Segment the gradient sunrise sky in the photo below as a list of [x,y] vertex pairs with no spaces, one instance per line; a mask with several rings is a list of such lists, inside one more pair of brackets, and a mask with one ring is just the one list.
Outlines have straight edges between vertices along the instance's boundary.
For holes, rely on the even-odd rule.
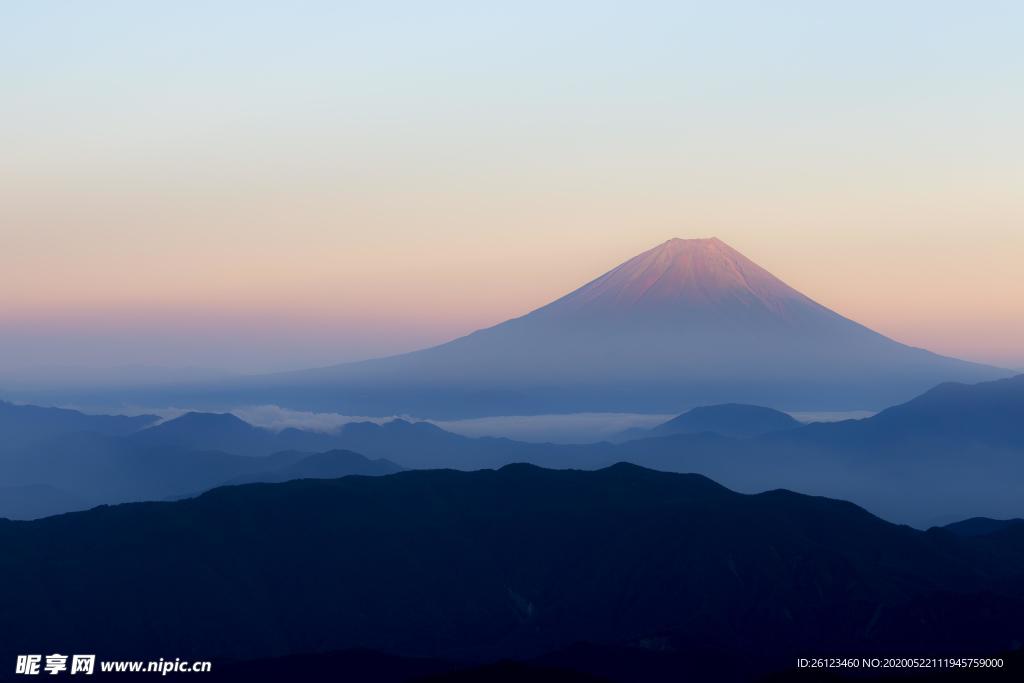
[[964,358],[1024,369],[1024,2],[192,2],[26,1],[0,3],[0,371],[50,365],[185,365],[256,371],[315,366],[417,348],[525,313],[668,238],[717,236],[812,298],[897,340]]

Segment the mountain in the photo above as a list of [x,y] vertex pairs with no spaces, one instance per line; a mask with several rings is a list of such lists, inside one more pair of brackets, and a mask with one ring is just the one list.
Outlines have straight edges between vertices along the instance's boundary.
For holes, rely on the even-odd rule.
[[[1024,376],[973,385],[943,385],[867,419],[811,424],[749,437],[725,436],[707,428],[736,431],[738,423],[726,419],[724,427],[708,419],[689,423],[699,432],[640,438],[616,444],[605,442],[576,445],[525,443],[503,438],[471,438],[448,432],[431,423],[400,420],[350,423],[334,434],[285,430],[278,432],[254,427],[231,415],[189,415],[122,437],[73,432],[0,461],[0,480],[13,489],[0,490],[0,510],[33,509],[20,486],[41,485],[67,493],[62,497],[49,491],[49,512],[83,508],[75,499],[85,499],[90,505],[191,495],[224,482],[291,479],[287,472],[273,473],[297,462],[295,454],[346,450],[402,468],[450,468],[474,470],[521,462],[552,468],[597,469],[622,461],[665,471],[701,473],[740,491],[751,493],[781,487],[802,492],[853,500],[885,518],[925,528],[975,516],[1000,518],[1024,516],[1024,506],[1017,483],[1024,478],[1024,421],[1021,410]],[[367,472],[362,469],[334,470],[327,466],[304,477]],[[696,416],[747,414],[728,408],[694,412]],[[63,498],[71,507],[56,507]]]
[[816,423],[746,439],[732,439],[709,435],[682,435],[628,442],[618,446],[613,457],[658,469],[699,472],[741,491],[756,491],[777,487],[853,500],[884,517],[926,527],[978,515],[998,518],[1024,516],[1024,502],[1019,493],[1019,482],[1024,480],[1024,376],[969,385],[942,384],[900,405],[893,406],[869,418],[828,423]]
[[633,439],[706,432],[717,433],[725,436],[748,437],[800,427],[801,423],[786,413],[766,407],[738,404],[723,404],[721,405],[697,407],[650,429],[634,428],[621,433],[612,440],[621,441]]
[[117,436],[130,434],[158,421],[159,417],[152,415],[127,416],[115,415],[92,415],[69,409],[16,404],[0,401],[0,454],[29,446],[34,443],[61,435],[78,432],[90,432]]
[[[345,424],[335,433],[324,433],[290,428],[277,431],[255,426],[231,414],[191,412],[134,434],[129,437],[134,446],[147,449],[155,448],[218,451],[239,455],[262,456],[290,451],[313,453],[337,450],[346,450],[382,458],[398,458],[404,467],[457,467],[474,468],[506,464],[500,457],[502,448],[496,447],[490,457],[482,457],[481,449],[507,440],[489,439],[474,447],[470,456],[464,459],[459,456],[467,440],[427,422],[412,422],[397,418],[381,424],[370,422],[356,422]],[[520,450],[517,443],[513,448],[517,455]]]
[[926,438],[945,444],[957,443],[963,445],[981,443],[1015,449],[1024,449],[1024,374],[1009,378],[976,384],[944,383],[905,403],[888,408],[869,419],[812,425],[805,433],[811,439],[821,434],[832,440],[842,438],[850,444],[918,438]]
[[[120,505],[28,522],[0,522],[0,585],[17,587],[0,597],[0,657],[35,651],[43,640],[70,652],[98,652],[109,658],[236,659],[365,649],[407,657],[486,663],[507,658],[536,658],[582,646],[642,662],[663,653],[721,671],[715,680],[748,680],[775,669],[791,667],[796,657],[831,654],[981,656],[1007,651],[1024,640],[1024,528],[966,539],[940,529],[923,532],[884,522],[851,503],[778,491],[742,496],[698,475],[666,474],[624,464],[593,472],[549,470],[514,464],[494,472],[418,471],[390,475],[225,487],[185,501]],[[695,652],[718,654],[702,660]]]
[[337,441],[330,434],[294,429],[275,431],[254,426],[231,414],[190,412],[178,417],[140,431],[131,436],[131,440],[137,445],[148,448],[167,448],[217,450],[240,455],[260,456],[287,450],[299,450],[309,452],[328,450],[337,447]]
[[255,482],[279,482],[303,478],[334,478],[351,475],[376,476],[401,471],[400,467],[384,459],[372,460],[356,453],[338,450],[319,453],[287,451],[265,456],[247,456],[208,450],[139,447],[126,440],[96,435],[80,434],[71,439],[52,442],[46,452],[0,463],[0,477],[15,484],[0,487],[0,516],[12,519],[30,519],[107,504],[137,501],[173,499],[195,495],[220,485]]
[[979,517],[975,517],[946,525],[942,528],[957,535],[966,537],[987,535],[1001,531],[1010,527],[1024,525],[1024,519],[1017,518],[1013,519],[1001,520]]
[[280,453],[277,457],[294,461],[276,469],[266,470],[242,476],[227,482],[231,484],[254,483],[260,482],[267,483],[283,482],[299,479],[326,479],[352,475],[379,476],[398,472],[403,469],[392,462],[383,459],[371,460],[360,454],[344,450],[335,450],[307,455],[300,453]]
[[593,467],[595,447],[581,449],[563,448],[549,444],[537,444],[492,437],[467,437],[449,432],[431,423],[397,419],[381,424],[366,422],[349,423],[342,428],[337,437],[342,447],[373,457],[391,460],[406,468],[452,468],[469,470],[499,467],[514,462],[529,462],[552,467]]
[[[520,442],[503,438],[471,438],[448,432],[431,423],[403,421],[349,423],[333,435],[291,429],[277,432],[252,426],[231,415],[192,414],[122,437],[74,432],[0,458],[0,509],[15,517],[38,516],[35,511],[59,512],[98,504],[191,495],[226,482],[275,481],[293,477],[372,473],[362,467],[485,469],[522,461],[550,468],[596,469],[625,461],[660,470],[702,473],[735,489],[749,493],[782,487],[802,492],[853,500],[887,519],[928,527],[974,516],[1001,518],[1024,515],[1018,482],[1024,479],[1024,376],[973,385],[943,385],[867,419],[810,424],[748,437],[725,436],[722,431],[756,430],[736,417],[773,415],[773,425],[789,424],[789,417],[763,409],[728,406],[690,412],[682,422],[695,432],[645,437],[624,442],[565,445]],[[341,449],[387,463],[361,463],[353,469],[331,469],[344,463],[327,455],[307,474],[301,472],[300,455]],[[47,486],[47,505],[32,505],[23,486]]]
[[878,409],[911,397],[943,381],[979,381],[1008,375],[1008,371],[945,357],[900,344],[826,308],[792,288],[718,239],[672,239],[631,259],[571,293],[528,314],[435,347],[396,356],[305,371],[253,377],[202,386],[166,388],[169,401],[179,405],[216,406],[272,403],[294,409],[323,410],[355,415],[416,415],[424,419],[577,412],[673,413],[686,406],[734,402],[782,406],[789,410]]
[[553,468],[595,469],[623,461],[665,471],[702,473],[735,489],[750,493],[781,487],[807,493],[849,499],[888,519],[927,527],[973,516],[1007,517],[1024,516],[1024,504],[1017,485],[1024,477],[1024,414],[1019,407],[1024,396],[1024,376],[973,385],[942,385],[869,418],[832,423],[816,423],[741,439],[708,432],[647,438],[617,444],[601,443],[579,445],[529,444],[506,439],[462,437],[426,423],[349,424],[339,435],[341,446],[376,458],[386,458],[406,467],[448,467],[475,469],[522,461]]
[[90,431],[62,431],[54,427],[54,435],[44,439],[42,429],[35,430],[35,438],[0,451],[0,517],[27,519],[105,504],[145,500],[157,500],[193,495],[227,482],[278,481],[311,477],[338,477],[350,474],[375,475],[391,473],[402,469],[390,461],[369,459],[353,452],[338,450],[340,441],[336,436],[292,429],[275,432],[250,425],[233,415],[192,413],[132,433],[130,428],[149,423],[148,416],[144,419],[93,416],[67,415],[29,406],[17,406],[21,414],[47,417],[36,422],[54,425],[62,418],[74,427],[95,425],[115,434]]

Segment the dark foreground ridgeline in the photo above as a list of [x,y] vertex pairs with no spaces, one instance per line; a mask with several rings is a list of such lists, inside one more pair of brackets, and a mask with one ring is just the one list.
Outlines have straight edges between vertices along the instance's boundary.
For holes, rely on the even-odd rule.
[[226,662],[331,652],[370,651],[393,657],[488,667],[504,660],[520,661],[498,669],[568,670],[615,680],[665,680],[666,672],[714,675],[716,680],[749,680],[790,667],[798,656],[989,655],[1014,651],[1024,640],[1024,527],[1014,525],[985,535],[964,537],[939,528],[924,532],[882,521],[853,504],[781,491],[741,496],[701,476],[662,473],[622,464],[597,471],[557,471],[515,464],[496,471],[412,471],[392,475],[225,487],[185,501],[120,505],[28,522],[0,521],[0,659],[27,652],[89,652],[110,659],[176,657]]

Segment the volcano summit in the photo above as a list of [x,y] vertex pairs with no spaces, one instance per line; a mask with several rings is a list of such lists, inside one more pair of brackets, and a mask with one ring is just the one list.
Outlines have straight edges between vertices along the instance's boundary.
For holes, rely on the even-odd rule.
[[824,307],[789,286],[717,238],[668,241],[633,258],[569,294],[526,315],[431,348],[390,357],[311,370],[255,377],[211,391],[225,402],[271,402],[289,407],[368,415],[407,414],[432,418],[595,411],[674,412],[697,405],[730,402],[763,404],[785,409],[874,409],[905,400],[945,380],[973,382],[1005,376],[1009,372],[942,356],[898,343]]

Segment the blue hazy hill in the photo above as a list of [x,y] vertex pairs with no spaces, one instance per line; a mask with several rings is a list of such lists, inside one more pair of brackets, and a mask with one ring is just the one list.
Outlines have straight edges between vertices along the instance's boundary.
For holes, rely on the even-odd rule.
[[731,403],[697,407],[650,429],[633,428],[619,434],[612,440],[621,441],[632,439],[709,432],[725,436],[750,437],[799,427],[801,423],[784,412],[760,406]]

